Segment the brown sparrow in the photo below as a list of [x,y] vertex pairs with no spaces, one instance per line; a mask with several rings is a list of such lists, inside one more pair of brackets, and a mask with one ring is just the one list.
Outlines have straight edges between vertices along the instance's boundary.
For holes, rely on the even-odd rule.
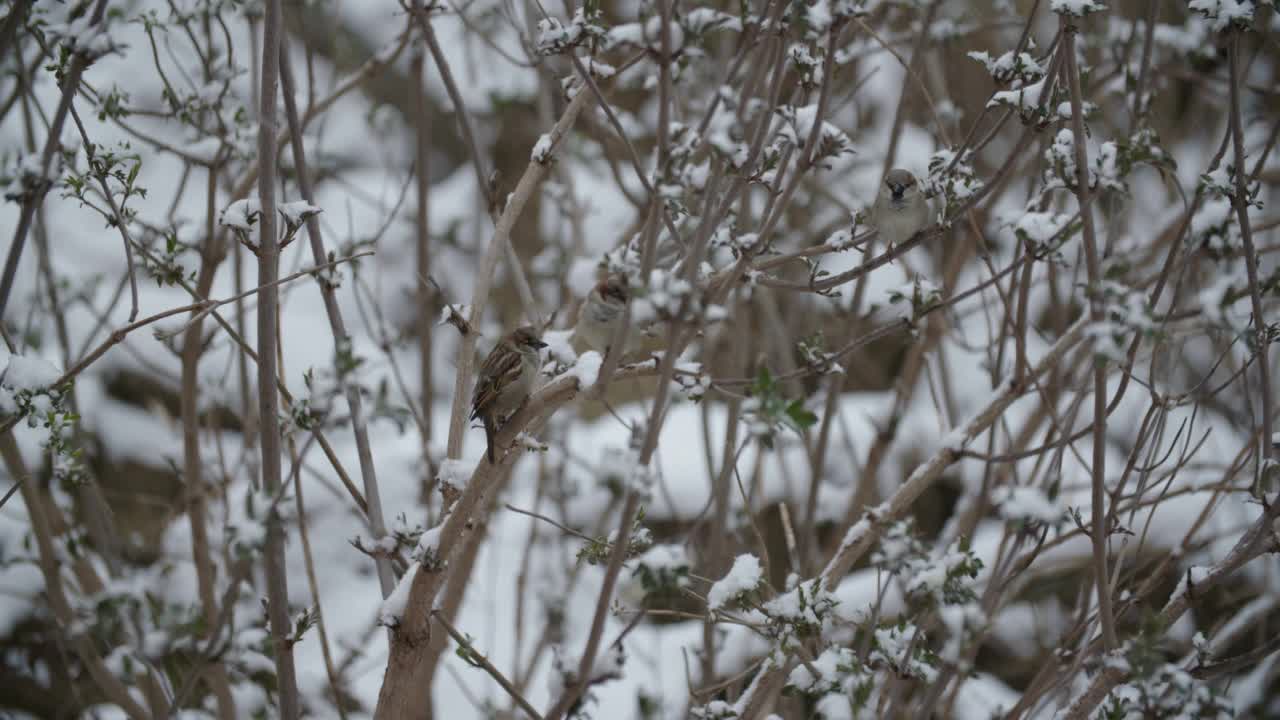
[[929,202],[921,190],[916,177],[909,170],[894,168],[887,173],[872,210],[872,221],[883,239],[892,247],[908,240],[928,224],[930,217]]
[[[607,352],[616,330],[622,320],[623,314],[629,299],[629,291],[624,277],[612,276],[597,284],[588,295],[579,310],[575,334],[589,349],[603,353]],[[625,337],[623,341],[623,351],[627,343]]]
[[533,391],[540,368],[539,350],[546,346],[532,326],[523,326],[506,335],[491,351],[479,369],[473,395],[471,420],[481,419],[485,427],[488,462],[495,464],[494,442],[499,420],[503,420],[520,407]]

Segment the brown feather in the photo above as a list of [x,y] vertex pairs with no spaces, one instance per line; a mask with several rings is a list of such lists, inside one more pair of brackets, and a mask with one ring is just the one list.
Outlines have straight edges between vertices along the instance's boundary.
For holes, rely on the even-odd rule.
[[516,352],[499,352],[503,345],[499,344],[488,356],[481,367],[473,398],[473,410],[471,418],[474,419],[487,413],[490,407],[504,388],[513,380],[518,377],[521,371],[521,356]]
[[496,464],[495,440],[499,422],[504,414],[511,413],[518,401],[522,403],[531,391],[537,370],[537,349],[545,347],[532,327],[521,327],[502,339],[490,352],[479,368],[473,394],[471,420],[481,419],[486,433],[487,455],[490,464]]

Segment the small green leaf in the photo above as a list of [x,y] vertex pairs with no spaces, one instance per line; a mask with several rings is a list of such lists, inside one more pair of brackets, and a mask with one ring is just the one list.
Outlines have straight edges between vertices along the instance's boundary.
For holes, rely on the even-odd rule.
[[805,408],[800,400],[794,400],[786,407],[786,415],[796,427],[799,430],[803,430],[815,425],[818,419],[815,413]]

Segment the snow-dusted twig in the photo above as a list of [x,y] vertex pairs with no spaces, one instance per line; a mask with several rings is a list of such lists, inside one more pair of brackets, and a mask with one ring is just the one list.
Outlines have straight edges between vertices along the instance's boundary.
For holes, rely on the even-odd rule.
[[[121,342],[133,331],[162,319],[204,308],[211,302],[218,301],[201,300],[194,303],[163,311],[113,331],[106,339],[50,384],[50,387],[59,387],[69,382],[100,358],[110,349]],[[367,514],[367,504],[363,496],[355,486],[333,447],[319,427],[310,429],[327,459],[362,515]],[[258,362],[258,353],[229,322],[215,310],[209,313],[242,354],[254,363]],[[276,377],[275,387],[286,404],[293,405],[293,396],[281,379]],[[0,434],[13,427],[20,419],[11,416],[0,423]],[[196,291],[184,281],[178,284],[191,295],[198,296]],[[286,280],[298,278],[320,268],[314,268],[289,276]],[[240,294],[245,296],[258,292],[254,289]],[[143,248],[142,254],[147,257],[147,252]]]

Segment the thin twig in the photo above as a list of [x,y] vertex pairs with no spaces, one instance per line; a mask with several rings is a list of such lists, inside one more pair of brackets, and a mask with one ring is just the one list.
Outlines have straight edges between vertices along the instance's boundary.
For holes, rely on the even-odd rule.
[[531,517],[548,523],[559,529],[565,533],[590,542],[593,538],[566,526],[544,515],[531,511],[520,509],[509,504],[504,504],[505,508],[513,512]]
[[[278,292],[279,239],[276,233],[276,143],[282,25],[280,0],[266,0],[263,24],[263,41],[258,148],[259,183],[258,194],[261,211],[259,222],[258,282],[261,287],[257,315],[259,441],[261,452],[261,473],[263,486],[268,493],[277,493],[282,486],[281,464],[279,398],[274,386],[277,378]],[[284,530],[279,514],[273,513],[268,517],[264,558],[271,635],[275,658],[280,717],[284,720],[298,720],[301,711],[292,646],[288,640],[291,630],[284,549]]]
[[[1083,226],[1083,240],[1089,284],[1089,321],[1096,327],[1105,320],[1101,281],[1101,264],[1092,212],[1087,144],[1083,120],[1083,100],[1075,53],[1075,37],[1078,30],[1066,12],[1060,16],[1062,44],[1063,70],[1067,77],[1071,98],[1073,143],[1076,169],[1076,194]],[[1094,571],[1099,608],[1099,616],[1105,648],[1109,652],[1118,646],[1107,571],[1108,533],[1106,522],[1106,476],[1107,374],[1106,363],[1095,360],[1093,374],[1093,424],[1091,517]]]
[[346,720],[347,715],[342,698],[339,679],[333,662],[328,635],[327,626],[322,608],[320,589],[314,562],[305,508],[300,469],[309,444],[299,453],[293,437],[289,437],[288,445],[293,467],[291,473],[293,484],[299,536],[303,553],[304,566],[315,609],[316,619],[316,628],[322,653],[322,658],[337,713],[342,720]]
[[1234,167],[1235,192],[1231,199],[1235,210],[1244,248],[1244,259],[1247,272],[1255,338],[1254,349],[1259,357],[1258,368],[1264,442],[1260,443],[1261,457],[1273,459],[1276,455],[1276,447],[1269,439],[1274,429],[1273,403],[1269,359],[1270,331],[1263,313],[1261,288],[1258,276],[1258,256],[1250,227],[1248,189],[1245,170],[1246,165],[1239,95],[1240,78],[1239,61],[1240,30],[1232,30],[1228,49],[1230,74],[1230,123],[1235,162]]
[[[138,290],[131,246],[132,244],[128,228],[129,223],[123,214],[106,182],[105,175],[94,173],[102,191],[103,197],[111,210],[115,225],[121,234],[125,251],[126,271],[130,292],[131,305],[128,318],[130,322],[136,320],[139,310]],[[69,111],[82,138],[91,171],[94,163],[95,145],[90,139],[72,101],[69,107]]]
[[[425,86],[425,55],[419,47],[415,52],[411,63],[414,85],[415,119],[415,173],[416,191],[415,236],[417,273],[419,277],[430,277],[432,269],[430,229],[430,189],[429,166],[431,144],[431,122],[427,110],[427,90]],[[434,397],[433,374],[433,348],[432,327],[435,296],[424,286],[418,286],[415,294],[419,302],[416,331],[418,338],[420,362],[419,378],[424,458],[430,463],[430,443],[432,438]]]
[[[208,301],[193,304],[187,308],[200,306],[197,313],[184,325],[176,329],[159,333],[162,338],[175,337],[185,331],[199,320],[203,319],[220,307],[246,298],[262,291],[266,286],[258,286],[225,299]],[[321,272],[361,258],[375,255],[375,251],[364,251],[353,255],[321,263],[276,280],[269,286],[278,287],[306,276],[316,275]]]
[[25,477],[20,477],[15,479],[13,484],[0,500],[0,508],[2,508],[17,491],[25,480]]
[[519,693],[507,678],[483,655],[476,651],[470,641],[459,632],[444,616],[439,610],[432,611],[432,616],[448,633],[461,648],[466,651],[465,659],[485,670],[533,720],[542,720],[542,717],[523,695]]
[[[370,530],[379,541],[386,533],[380,494],[360,388],[339,373],[339,381],[349,408],[363,485]],[[299,119],[295,101],[296,89],[290,63],[286,39],[280,38],[280,74],[283,87],[285,109],[299,188],[305,200],[314,201],[315,195],[307,165],[302,123]],[[318,284],[336,347],[342,347],[351,341],[335,293],[333,284],[318,274]],[[313,215],[305,221],[314,262],[318,265],[326,259],[326,251],[317,216]],[[394,574],[387,559],[379,559],[376,564],[381,594],[385,599],[394,587]]]

